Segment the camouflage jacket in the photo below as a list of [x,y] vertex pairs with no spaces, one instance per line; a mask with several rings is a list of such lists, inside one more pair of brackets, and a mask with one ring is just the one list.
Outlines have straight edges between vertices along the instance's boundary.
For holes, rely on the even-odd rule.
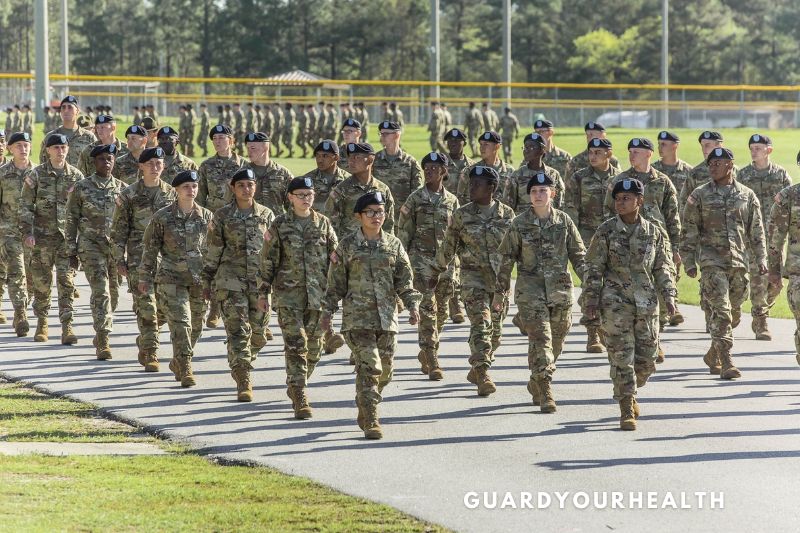
[[467,111],[465,118],[465,129],[471,131],[479,132],[483,130],[487,129],[484,124],[483,114],[476,108]]
[[460,175],[456,194],[459,199],[464,198],[469,199],[469,174],[474,167],[479,166],[490,166],[498,172],[499,178],[498,187],[494,195],[495,200],[500,200],[503,196],[503,189],[504,185],[514,171],[514,168],[498,158],[496,165],[487,165],[483,160],[479,160],[464,168]]
[[552,145],[551,149],[545,152],[543,159],[544,164],[557,170],[562,177],[562,178],[566,180],[566,176],[567,168],[572,158],[570,153],[554,145]]
[[158,185],[153,187],[146,187],[142,179],[123,189],[118,198],[111,230],[112,249],[113,257],[117,263],[125,263],[129,270],[139,267],[143,251],[142,244],[145,230],[155,212],[170,204],[176,200],[176,191],[166,182],[160,179]]
[[674,267],[664,231],[661,227],[643,217],[639,217],[639,223],[627,225],[618,216],[604,222],[598,229],[590,245],[586,258],[586,267],[583,288],[585,304],[596,306],[604,311],[612,313],[629,313],[629,306],[635,306],[638,311],[651,315],[658,313],[658,293],[669,299],[675,296]]
[[96,142],[97,139],[93,133],[78,126],[73,130],[68,130],[62,126],[46,133],[42,140],[39,159],[40,163],[46,163],[47,155],[45,144],[47,137],[52,134],[61,134],[66,136],[68,140],[69,148],[67,156],[67,163],[73,166],[78,167],[80,156],[84,149]]
[[24,178],[26,173],[30,171],[33,167],[33,162],[29,160],[27,168],[19,169],[14,166],[13,159],[0,166],[0,239],[11,238],[21,241],[22,237],[19,221],[19,212]]
[[[97,140],[85,148],[84,148],[79,157],[77,167],[85,176],[95,173],[95,167],[90,155],[92,150],[97,146],[102,145],[101,141]],[[113,143],[117,150],[115,157],[115,167],[117,159],[128,153],[127,144],[115,138]],[[71,147],[69,151],[73,151]]]
[[125,154],[116,159],[112,173],[115,177],[128,185],[135,183],[140,177],[138,158],[134,156],[132,152],[126,152]]
[[568,261],[580,277],[584,270],[584,258],[586,251],[579,232],[573,221],[564,212],[552,208],[549,218],[541,221],[530,207],[514,218],[498,249],[500,260],[495,293],[507,294],[510,288],[510,280],[513,267],[517,264],[517,278],[515,288],[515,302],[521,307],[570,306],[573,301],[572,290],[573,286],[571,274],[568,269]]
[[256,186],[255,201],[263,206],[268,207],[276,216],[285,212],[287,207],[286,190],[289,183],[294,177],[288,169],[281,165],[270,159],[265,166],[258,166],[251,162],[246,163],[245,167],[252,169],[256,176]]
[[513,139],[516,138],[520,130],[518,118],[512,113],[506,115],[504,114],[499,120],[499,126],[502,136],[504,144],[510,144]]
[[327,275],[330,263],[330,256],[336,248],[338,242],[330,220],[323,215],[313,210],[309,221],[302,221],[297,218],[292,209],[276,217],[265,236],[265,241],[261,254],[261,270],[259,294],[265,298],[272,291],[272,306],[276,308],[281,307],[321,310],[327,285]]
[[470,203],[457,209],[436,257],[435,270],[441,273],[445,271],[457,255],[460,259],[460,271],[462,287],[479,288],[489,292],[494,289],[496,282],[496,275],[500,260],[498,250],[504,236],[511,224],[514,214],[511,208],[499,201],[495,201],[484,209],[476,203]]
[[664,164],[662,160],[657,161],[652,164],[653,168],[666,175],[673,184],[677,192],[680,193],[685,182],[692,170],[692,166],[679,158],[674,166]]
[[323,174],[319,169],[315,169],[302,176],[304,178],[309,178],[313,181],[315,194],[313,208],[321,213],[325,213],[325,206],[330,195],[333,189],[351,176],[337,166],[335,173],[330,175]]
[[404,203],[410,194],[421,186],[424,181],[421,168],[416,159],[401,149],[395,157],[389,156],[384,149],[377,153],[372,171],[374,177],[388,185],[392,192],[394,200],[400,205]]
[[200,166],[198,172],[199,182],[196,200],[198,204],[214,212],[228,203],[233,199],[233,193],[230,184],[230,177],[247,164],[247,160],[234,153],[230,158],[221,157],[217,154],[205,160]]
[[336,249],[334,259],[328,272],[327,288],[323,303],[323,309],[332,315],[337,311],[338,301],[342,301],[342,331],[361,329],[368,330],[398,332],[397,307],[396,301],[398,296],[407,309],[417,309],[422,295],[413,288],[413,275],[409,259],[399,239],[383,230],[379,241],[367,242],[360,228],[341,239]]
[[203,265],[202,278],[204,289],[210,289],[213,280],[217,290],[242,291],[254,292],[258,289],[261,251],[265,241],[265,235],[276,216],[269,208],[255,202],[252,210],[245,215],[238,209],[236,201],[232,202],[215,212],[209,229],[208,246]]
[[[565,179],[579,170],[590,166],[587,149],[572,157],[567,166]],[[621,166],[619,160],[613,155],[610,160],[611,167],[616,167],[617,171],[621,171]]]
[[464,169],[476,163],[465,155],[464,155],[459,159],[455,160],[448,157],[448,176],[444,183],[446,189],[450,192],[457,196],[460,203],[465,204],[469,202],[469,195],[468,186],[465,196],[459,196],[458,189],[460,176]]
[[768,227],[769,216],[775,197],[779,192],[792,184],[792,180],[785,168],[770,161],[768,168],[763,170],[759,170],[752,164],[746,166],[738,172],[736,179],[742,184],[753,190],[759,200],[762,214],[762,219],[766,227]]
[[325,205],[324,212],[332,221],[335,230],[340,240],[348,234],[360,228],[360,222],[355,218],[353,210],[359,197],[371,191],[379,191],[384,195],[386,215],[383,226],[383,230],[390,233],[394,231],[394,199],[388,186],[374,177],[367,183],[362,185],[356,177],[351,176],[335,187],[331,192]]
[[199,135],[207,136],[210,128],[210,116],[207,110],[203,111],[199,114]]
[[608,171],[604,176],[589,165],[570,175],[565,181],[566,194],[565,192],[564,210],[576,223],[583,236],[591,235],[608,218],[605,214],[605,198],[608,182],[620,173],[616,167],[610,166]]
[[203,266],[203,256],[207,247],[208,229],[213,216],[211,212],[197,204],[188,215],[179,209],[177,201],[158,210],[153,216],[145,231],[143,238],[143,246],[144,252],[138,270],[140,280],[148,283],[171,284],[182,286],[199,286],[201,282],[200,276]]
[[166,156],[164,162],[164,169],[160,178],[168,183],[171,183],[175,176],[180,172],[186,170],[198,170],[197,164],[190,158],[176,151],[172,156]]
[[104,179],[94,173],[77,183],[67,202],[66,235],[66,247],[68,256],[76,256],[86,253],[98,253],[107,256],[111,256],[111,227],[116,206],[117,199],[125,186],[123,182],[113,177]]
[[459,203],[455,195],[443,188],[435,199],[425,186],[412,192],[400,210],[396,233],[410,257],[415,277],[431,278],[432,274],[431,269],[435,262],[435,257],[443,241],[448,228],[452,222],[454,213],[459,207]]
[[303,109],[296,112],[296,120],[298,128],[298,134],[302,136],[307,134],[308,128],[309,116],[307,112]]
[[244,114],[241,109],[232,111],[232,120],[233,122],[232,127],[233,131],[239,133],[244,132]]
[[683,212],[684,230],[680,251],[685,269],[712,267],[727,269],[736,268],[748,269],[750,259],[754,260],[756,265],[766,265],[766,242],[759,201],[754,192],[734,179],[731,186],[718,186],[715,182],[711,181],[695,189],[689,197]]
[[78,182],[84,178],[83,174],[76,168],[68,164],[62,171],[56,171],[48,161],[29,170],[24,177],[19,209],[19,222],[23,237],[33,234],[37,240],[41,237],[50,237],[59,236],[64,239],[66,219],[66,207],[68,198]]
[[[678,204],[684,208],[685,208],[687,200],[690,194],[698,187],[705,184],[711,180],[707,163],[704,161],[694,167],[686,178],[682,187],[679,191],[678,198]],[[733,175],[735,179],[740,170],[738,166],[734,165],[733,170]]]
[[555,208],[560,209],[562,205],[565,189],[565,185],[558,171],[545,165],[543,169],[531,170],[525,162],[511,174],[502,186],[503,192],[502,201],[511,207],[518,214],[524,212],[531,205],[530,196],[527,191],[527,184],[533,176],[542,171],[550,177],[553,181],[556,194],[552,204]]
[[[800,183],[786,188],[776,194],[769,218],[767,235],[769,235],[768,260],[770,272],[781,274],[785,277],[800,275]],[[787,254],[784,264],[784,245],[788,236],[789,241]]]

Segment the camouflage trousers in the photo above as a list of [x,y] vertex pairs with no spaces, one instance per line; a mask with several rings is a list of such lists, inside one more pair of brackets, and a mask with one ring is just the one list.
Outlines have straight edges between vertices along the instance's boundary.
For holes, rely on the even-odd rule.
[[796,329],[794,334],[794,338],[796,349],[796,353],[800,355],[800,276],[790,276],[787,289],[787,298],[789,306],[796,320]]
[[712,339],[712,346],[720,353],[728,353],[733,346],[732,317],[732,312],[737,312],[748,296],[749,283],[747,270],[742,268],[736,268],[728,270],[715,267],[707,267],[702,270],[701,285],[701,299],[705,301],[709,310],[709,329]]
[[477,139],[481,132],[477,129],[467,128],[465,132],[471,152],[474,158],[478,153],[477,149],[478,145]]
[[427,280],[414,276],[414,288],[422,293],[423,297],[419,307],[420,320],[418,327],[418,344],[422,350],[432,350],[438,352],[439,346],[439,336],[449,315],[449,301],[454,292],[452,280],[448,279],[441,279],[434,292],[422,285]]
[[[2,281],[7,284],[11,302],[15,310],[20,309],[24,309],[27,307],[28,297],[26,285],[25,256],[22,243],[19,238],[7,237],[0,240],[0,269],[2,269]],[[2,285],[0,285],[0,297],[3,291]]]
[[228,360],[231,369],[241,367],[249,370],[253,368],[252,364],[256,359],[260,350],[266,343],[265,330],[269,316],[258,308],[258,294],[254,291],[236,291],[217,289],[215,295],[219,305],[226,331]]
[[200,337],[203,329],[204,318],[208,305],[202,294],[202,288],[198,285],[187,286],[165,283],[157,284],[157,297],[160,307],[163,311],[169,328],[172,348],[173,358],[182,357],[191,359],[193,355],[193,348]]
[[71,323],[73,318],[74,272],[69,265],[69,261],[66,255],[66,245],[64,239],[58,238],[48,240],[40,238],[31,252],[30,268],[33,287],[33,309],[37,318],[42,319],[47,318],[51,303],[51,295],[53,280],[53,268],[56,268],[56,283],[58,298],[59,319],[62,324]]
[[429,136],[429,140],[431,151],[437,151],[441,153],[449,153],[441,140],[442,136],[437,134],[432,134]]
[[564,340],[572,324],[571,306],[526,306],[520,305],[519,314],[524,328],[528,335],[528,365],[533,380],[552,376],[556,369],[556,362],[563,349]]
[[202,150],[202,155],[205,156],[207,155],[208,139],[208,134],[209,132],[206,128],[205,130],[201,129],[196,139],[197,146],[199,150]]
[[139,276],[137,269],[129,266],[128,275],[128,289],[132,296],[133,304],[133,310],[136,316],[137,324],[139,332],[138,343],[141,350],[147,351],[155,353],[158,349],[160,345],[159,340],[159,331],[157,291],[157,286],[151,287],[148,292],[142,293],[138,292]]
[[502,311],[498,312],[492,309],[493,287],[482,288],[472,287],[462,287],[462,292],[468,317],[471,325],[469,339],[470,355],[469,362],[472,367],[484,366],[490,367],[494,360],[494,352],[500,345],[502,333],[502,324],[508,310],[508,301]]
[[[586,314],[586,306],[583,292],[582,290],[578,300],[581,310],[580,325],[587,327],[601,327],[601,321],[599,316],[591,320]],[[588,228],[580,228],[580,233],[583,241],[587,249],[596,231]]]
[[182,146],[188,156],[190,157],[194,156],[194,127],[190,128],[183,128],[180,133],[180,137],[183,141]]
[[283,336],[287,377],[286,382],[289,386],[306,387],[309,362],[314,366],[320,360],[322,348],[322,332],[319,326],[321,312],[317,310],[281,307],[277,309],[278,322]]
[[284,146],[288,149],[290,154],[293,153],[293,145],[292,132],[293,134],[292,128],[284,128],[281,132],[281,141]]
[[393,372],[393,361],[396,348],[396,333],[382,330],[350,330],[343,333],[355,360],[356,382],[356,402],[361,405],[370,404],[377,404],[383,400],[380,391],[392,380]]
[[780,293],[780,289],[769,283],[767,274],[762,275],[759,271],[758,265],[751,261],[749,272],[750,284],[751,316],[756,317],[764,316],[768,317],[771,309]]
[[610,368],[610,375],[613,385],[613,398],[618,401],[627,396],[635,396],[637,392],[636,377],[636,369],[641,374],[651,375],[655,370],[655,361],[657,356],[658,338],[658,313],[644,313],[634,305],[616,304],[611,308],[601,310],[601,325],[605,335],[606,346]]
[[85,252],[78,254],[91,290],[90,302],[94,331],[110,333],[113,325],[113,311],[114,303],[118,301],[119,279],[115,262],[112,257],[110,251],[106,253],[97,252]]

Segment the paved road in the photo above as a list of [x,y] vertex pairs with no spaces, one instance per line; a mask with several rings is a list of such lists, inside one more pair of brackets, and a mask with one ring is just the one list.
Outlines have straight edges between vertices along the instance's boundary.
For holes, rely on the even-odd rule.
[[[62,348],[56,318],[52,341],[43,345],[15,338],[8,325],[0,327],[0,369],[5,374],[100,406],[108,411],[189,442],[204,453],[261,463],[289,473],[309,477],[348,493],[383,502],[424,519],[462,531],[688,531],[796,531],[800,515],[800,370],[794,358],[793,321],[770,320],[775,341],[753,341],[747,316],[736,332],[735,360],[743,373],[743,379],[728,383],[708,374],[700,358],[709,344],[698,308],[684,307],[687,324],[664,334],[667,359],[639,396],[643,413],[636,433],[618,430],[618,407],[612,399],[605,354],[584,354],[585,332],[576,326],[568,337],[553,387],[559,408],[552,416],[538,413],[524,387],[527,380],[526,341],[510,326],[492,372],[499,392],[481,399],[467,381],[467,325],[448,325],[442,339],[445,381],[430,382],[416,370],[416,333],[406,325],[400,337],[394,384],[387,388],[381,410],[385,439],[367,443],[355,423],[354,382],[345,350],[322,360],[309,391],[315,417],[308,421],[295,421],[285,391],[280,337],[264,348],[254,376],[255,402],[238,404],[226,363],[223,329],[204,332],[194,364],[200,386],[186,391],[173,381],[164,363],[161,374],[145,374],[136,362],[133,319],[127,299],[123,300],[112,340],[115,358],[102,364],[93,358],[91,322],[87,307],[89,291],[81,274],[81,295],[77,311],[79,345]],[[637,505],[636,493],[656,492],[656,505],[690,505],[691,509],[648,509],[648,495]],[[471,510],[470,492],[487,502]],[[710,498],[721,495],[723,508],[710,509]],[[507,492],[517,507],[499,508]],[[615,492],[623,495],[615,510],[611,508]],[[563,510],[557,497],[569,491]],[[491,509],[492,493],[498,493],[497,508]],[[587,510],[583,493],[593,498]],[[703,509],[695,492],[704,493]]]

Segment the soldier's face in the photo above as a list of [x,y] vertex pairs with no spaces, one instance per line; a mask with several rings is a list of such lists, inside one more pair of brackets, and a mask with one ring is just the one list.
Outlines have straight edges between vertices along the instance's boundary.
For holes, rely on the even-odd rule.
[[439,186],[447,174],[447,168],[442,165],[434,163],[426,163],[423,167],[423,171],[426,185],[430,185]]
[[525,142],[523,149],[523,156],[525,161],[535,161],[539,159],[543,156],[543,147],[537,143],[533,142]]
[[701,148],[703,155],[704,159],[706,159],[713,149],[718,147],[722,147],[723,144],[722,141],[704,139],[700,141]]
[[116,129],[114,123],[104,123],[95,125],[95,132],[97,136],[101,139],[107,139],[113,135]]
[[372,204],[374,205],[369,205],[361,212],[358,215],[362,228],[375,230],[380,228],[385,220],[386,217],[385,206],[378,204]]
[[318,169],[323,171],[327,171],[333,168],[334,165],[338,162],[339,158],[338,154],[333,154],[329,152],[325,152],[320,150],[314,154],[316,164]]
[[94,158],[94,163],[97,174],[104,177],[110,175],[113,169],[115,161],[115,155],[107,153],[104,153],[99,155]]
[[76,119],[78,111],[77,107],[72,104],[66,103],[61,105],[60,110],[60,114],[64,122],[72,122]]
[[[14,158],[19,159],[26,159],[29,157],[31,148],[31,143],[26,141],[21,141],[15,143],[8,148]],[[5,143],[3,140],[3,146]]]
[[358,153],[348,155],[348,166],[352,173],[358,173],[366,171],[370,167],[371,167],[374,160],[374,156],[369,154]]
[[176,188],[176,192],[179,200],[193,200],[196,198],[198,190],[198,183],[194,182],[187,182],[182,184]]
[[380,141],[382,145],[386,148],[393,148],[399,145],[400,135],[400,131],[386,130],[380,130]]
[[726,159],[713,159],[708,163],[709,173],[712,179],[716,182],[724,180],[730,175],[733,167],[733,161]]
[[241,202],[248,202],[252,200],[255,194],[256,185],[255,181],[247,180],[239,180],[234,184],[233,189],[234,195],[237,200]]
[[131,134],[126,137],[127,142],[129,150],[136,152],[140,150],[143,150],[147,143],[147,137],[145,136],[135,134]]
[[590,164],[593,168],[604,169],[608,166],[611,156],[611,151],[604,148],[591,148],[588,152],[588,159]]
[[606,138],[606,133],[603,131],[592,130],[588,130],[585,132],[587,143],[592,140],[596,138]]
[[263,159],[267,154],[268,156],[269,144],[265,142],[249,142],[245,144],[247,149],[249,159],[258,161]]
[[554,134],[554,130],[550,128],[538,128],[540,129],[535,129],[535,132],[545,139],[549,144]]
[[658,146],[659,156],[662,158],[669,156],[675,156],[677,153],[678,143],[668,140],[658,140]]
[[306,211],[313,206],[313,203],[315,194],[312,189],[297,189],[287,195],[290,203],[295,211]]
[[451,138],[448,138],[446,142],[448,150],[451,154],[458,154],[462,153],[465,145],[464,141],[461,137],[457,138]]
[[488,204],[491,200],[494,190],[493,182],[487,180],[479,177],[474,177],[470,179],[469,190],[470,201],[483,205]]
[[769,157],[773,150],[773,147],[765,144],[759,143],[754,143],[749,146],[751,158],[754,162],[762,162],[766,161]]
[[151,179],[156,179],[160,177],[164,169],[164,160],[159,158],[153,158],[148,161],[144,163],[140,163],[139,166],[142,173],[146,178]]
[[487,141],[479,141],[479,151],[482,158],[486,161],[495,161],[502,145],[493,142]]
[[347,126],[342,129],[342,135],[345,143],[357,143],[360,141],[361,133],[360,129]]
[[629,161],[632,167],[639,169],[644,169],[649,166],[650,160],[652,156],[652,151],[642,148],[630,148],[629,151]]
[[226,134],[215,134],[212,139],[212,143],[216,152],[219,153],[227,153],[230,149],[232,145],[232,138]]
[[615,209],[618,215],[623,216],[634,214],[637,212],[643,203],[643,197],[633,193],[627,192],[619,192],[614,198],[614,203]]
[[179,142],[177,135],[162,135],[157,138],[158,147],[159,146],[162,148],[166,154],[170,155],[174,153],[175,149]]
[[69,149],[69,145],[54,145],[46,148],[47,153],[51,163],[63,163],[66,159]]
[[548,206],[555,195],[555,190],[549,186],[533,186],[529,193],[532,206],[536,208],[542,208]]

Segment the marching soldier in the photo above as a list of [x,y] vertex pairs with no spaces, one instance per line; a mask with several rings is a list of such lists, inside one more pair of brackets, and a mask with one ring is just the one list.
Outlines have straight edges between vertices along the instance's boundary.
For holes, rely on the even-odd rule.
[[485,166],[493,168],[498,174],[500,181],[500,185],[495,191],[498,200],[503,197],[503,187],[514,170],[511,166],[504,162],[499,156],[503,141],[501,136],[497,133],[493,131],[486,131],[480,136],[479,143],[479,148],[481,159],[463,170],[459,178],[457,197],[462,198],[468,195],[470,183],[469,173],[477,166]]
[[208,157],[207,142],[207,136],[209,135],[210,125],[210,116],[207,109],[207,105],[204,103],[200,104],[199,125],[199,132],[197,138],[197,145],[200,150],[202,150],[202,157]]
[[96,138],[94,134],[79,126],[77,122],[79,111],[78,101],[73,95],[68,95],[62,99],[60,107],[60,114],[62,122],[61,126],[48,132],[43,139],[40,152],[40,163],[45,163],[48,158],[46,147],[47,140],[51,134],[59,134],[66,137],[69,147],[67,163],[72,166],[78,166],[80,156],[84,149],[96,141]]
[[[582,168],[589,166],[588,159],[588,151],[583,151],[572,158],[572,159],[567,165],[565,179]],[[584,127],[587,143],[596,138],[603,139],[607,138],[605,126],[597,122],[590,121]],[[617,158],[612,155],[611,165],[621,172],[621,167]]]
[[419,188],[422,183],[422,171],[419,164],[415,158],[400,148],[401,128],[398,123],[385,121],[379,124],[380,140],[384,148],[376,154],[372,171],[375,177],[388,185],[392,192],[393,199],[398,205],[402,205],[413,191]]
[[[281,142],[288,150],[288,157],[293,158],[293,152],[294,126],[297,120],[296,114],[291,103],[286,103],[282,129],[280,130],[281,134],[277,142],[280,146]],[[278,154],[280,156],[280,149]]]
[[504,161],[510,164],[513,164],[513,155],[512,153],[513,143],[519,134],[520,128],[519,121],[515,114],[513,114],[510,108],[506,107],[504,110],[504,115],[500,118],[499,123],[500,132],[505,140],[503,147],[503,155]]
[[339,135],[344,141],[339,148],[339,167],[344,170],[349,172],[348,163],[347,146],[350,144],[361,144],[362,126],[360,122],[352,118],[344,119]]
[[97,138],[95,142],[86,147],[80,155],[78,162],[77,167],[85,177],[95,173],[95,168],[94,159],[90,154],[96,146],[114,145],[116,149],[114,153],[115,159],[125,154],[128,150],[126,144],[116,138],[116,131],[117,127],[116,120],[113,116],[104,114],[98,114],[94,120],[95,127],[94,131]]
[[565,186],[563,181],[558,171],[544,164],[543,160],[546,143],[543,137],[536,133],[532,133],[525,136],[524,141],[523,156],[526,163],[513,171],[503,186],[503,196],[502,201],[511,207],[517,213],[524,213],[530,205],[531,197],[528,191],[528,185],[532,177],[540,173],[548,175],[553,184],[555,195],[552,202],[553,206],[560,209],[562,204]]
[[543,160],[544,164],[557,170],[566,182],[566,173],[567,167],[572,159],[571,154],[555,145],[553,140],[554,134],[554,125],[551,121],[542,119],[534,121],[534,131],[544,138],[546,144],[545,149],[545,154]]
[[164,169],[162,175],[162,179],[168,183],[180,172],[184,170],[198,170],[197,164],[193,160],[179,152],[177,148],[180,143],[180,139],[177,131],[169,126],[164,126],[157,131],[156,137],[159,148],[160,146],[165,154],[164,163]]
[[128,128],[125,133],[128,151],[116,158],[113,170],[116,178],[122,180],[127,186],[139,180],[139,166],[138,159],[145,148],[147,143],[147,131],[141,126],[133,125]]
[[263,132],[248,133],[245,138],[249,161],[245,166],[252,169],[256,177],[256,195],[255,200],[261,205],[268,207],[275,215],[282,214],[286,209],[286,188],[293,177],[290,171],[270,158],[270,138]]
[[[444,153],[445,149],[442,143],[442,135],[446,128],[445,119],[438,102],[430,102],[431,113],[427,130],[429,133],[429,140],[431,151],[440,151]],[[383,121],[387,123],[389,121]]]
[[472,154],[473,158],[477,157],[477,139],[480,133],[480,132],[488,130],[483,121],[483,117],[480,111],[476,107],[475,102],[470,102],[468,110],[465,117],[465,131]]
[[678,157],[678,150],[680,143],[680,138],[672,132],[666,131],[661,131],[658,135],[658,150],[660,159],[653,164],[652,167],[666,175],[672,182],[679,194],[684,184],[692,170],[692,166],[688,163]]

